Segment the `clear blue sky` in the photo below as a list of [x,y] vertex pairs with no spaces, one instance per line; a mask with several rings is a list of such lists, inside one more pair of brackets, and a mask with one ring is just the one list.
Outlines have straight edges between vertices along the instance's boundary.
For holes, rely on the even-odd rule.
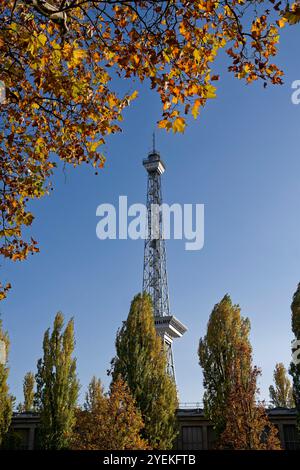
[[[278,62],[285,70],[285,86],[263,88],[261,82],[248,87],[225,71],[218,85],[218,98],[210,101],[197,121],[191,120],[183,136],[157,132],[157,145],[167,165],[163,181],[164,201],[170,203],[205,203],[205,246],[200,252],[185,251],[183,241],[167,241],[167,258],[172,313],[188,326],[188,333],[174,344],[174,350],[177,380],[181,401],[192,402],[202,400],[202,377],[197,355],[199,337],[204,335],[209,315],[214,305],[227,293],[241,306],[243,315],[250,317],[252,327],[251,336],[255,363],[262,368],[263,374],[260,384],[263,398],[267,398],[275,363],[281,361],[288,365],[290,361],[290,302],[300,277],[300,154],[299,147],[300,125],[300,107],[291,103],[291,83],[300,78],[299,45],[299,26],[284,30]],[[128,195],[129,203],[144,202],[146,197],[146,173],[141,163],[151,146],[151,134],[160,115],[159,97],[145,86],[138,86],[140,96],[126,113],[122,134],[112,137],[107,146],[107,164],[97,177],[88,166],[57,171],[54,178],[54,190],[50,196],[34,203],[33,208],[36,217],[31,233],[39,242],[41,252],[22,263],[2,263],[2,279],[12,282],[13,288],[0,309],[5,328],[9,331],[11,343],[9,384],[18,401],[22,399],[22,379],[27,370],[36,371],[36,361],[41,356],[43,332],[52,324],[55,313],[60,309],[68,320],[73,315],[75,320],[78,372],[83,392],[94,373],[108,385],[106,371],[114,354],[114,342],[116,331],[128,314],[131,299],[142,287],[143,241],[101,241],[96,238],[96,207],[103,202],[117,203],[119,195]],[[133,90],[136,86],[122,81],[122,90]],[[215,72],[225,69],[222,58]]]

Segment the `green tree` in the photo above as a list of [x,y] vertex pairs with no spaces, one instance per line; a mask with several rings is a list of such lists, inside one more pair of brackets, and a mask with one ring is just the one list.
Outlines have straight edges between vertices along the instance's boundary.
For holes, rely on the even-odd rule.
[[11,420],[14,400],[13,396],[9,394],[9,389],[7,381],[9,372],[7,365],[9,346],[9,338],[7,332],[3,331],[2,325],[2,321],[0,318],[0,345],[1,349],[0,360],[0,447],[9,429],[10,424]]
[[43,344],[43,358],[39,359],[37,366],[38,370],[36,376],[37,389],[36,396],[36,402],[40,412],[41,417],[40,436],[41,446],[46,449],[59,449],[68,447],[70,437],[75,420],[75,410],[79,388],[79,384],[76,373],[76,359],[72,357],[75,344],[74,335],[74,323],[72,318],[68,323],[63,332],[64,322],[63,314],[59,312],[56,316],[54,322],[52,334],[49,329],[45,332]]
[[91,381],[88,386],[88,390],[85,397],[84,409],[89,412],[94,412],[96,409],[101,408],[102,405],[105,400],[104,394],[104,390],[100,380],[93,376],[92,380]]
[[[203,369],[204,382],[204,404],[206,416],[213,421],[218,437],[224,431],[226,423],[226,411],[228,398],[232,387],[232,375],[239,362],[243,374],[246,378],[251,368],[251,347],[249,339],[250,323],[248,319],[241,316],[239,305],[233,305],[229,296],[225,295],[221,302],[216,304],[210,316],[205,337],[200,339],[198,354],[200,364]],[[241,350],[245,353],[240,357]]]
[[233,305],[229,296],[225,295],[221,302],[215,305],[209,319],[206,336],[199,341],[199,358],[200,364],[203,368],[205,394],[204,395],[205,412],[212,421],[216,430],[218,439],[218,446],[222,448],[245,449],[280,449],[280,444],[277,435],[277,430],[270,422],[262,405],[256,403],[258,391],[257,386],[257,378],[261,373],[252,363],[252,350],[249,338],[250,328],[250,323],[248,319],[241,316],[240,306]]
[[300,282],[295,293],[294,292],[293,300],[291,305],[292,317],[292,330],[294,334],[296,342],[295,347],[292,348],[293,358],[290,367],[290,373],[293,379],[293,389],[294,399],[297,410],[297,424],[299,434],[300,432],[300,342],[299,344],[300,338]]
[[76,427],[75,425],[72,441],[72,448],[83,450],[142,450],[148,448],[147,442],[140,437],[141,430],[143,429],[143,423],[140,411],[136,408],[134,400],[125,382],[119,378],[113,383],[109,394],[105,395],[100,381],[93,377],[88,389],[84,409],[78,409],[76,413]]
[[274,381],[275,386],[271,385],[269,388],[270,397],[272,404],[276,407],[293,408],[295,405],[293,397],[293,389],[290,381],[287,375],[287,372],[285,368],[283,363],[277,363],[275,367],[274,374],[273,373]]
[[25,374],[23,384],[23,388],[24,402],[22,406],[21,404],[21,410],[25,412],[29,412],[34,411],[34,396],[35,378],[33,372],[29,372]]
[[133,299],[128,317],[117,334],[116,341],[116,355],[112,362],[111,372],[114,383],[120,375],[128,385],[137,405],[141,412],[145,426],[142,435],[149,443],[152,448],[161,449],[170,449],[177,433],[175,413],[178,405],[176,386],[173,379],[166,372],[167,359],[161,338],[157,335],[154,323],[152,303],[148,294],[139,294]]

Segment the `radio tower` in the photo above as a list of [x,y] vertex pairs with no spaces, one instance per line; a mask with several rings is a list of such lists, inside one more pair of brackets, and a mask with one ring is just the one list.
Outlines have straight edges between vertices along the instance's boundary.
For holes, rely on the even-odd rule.
[[157,333],[163,338],[167,353],[167,372],[175,379],[175,373],[172,348],[173,339],[181,337],[185,333],[187,329],[180,321],[170,314],[169,296],[168,287],[167,275],[165,242],[163,236],[163,225],[162,214],[159,209],[162,203],[161,180],[161,176],[165,170],[165,165],[161,159],[159,154],[155,148],[155,136],[153,133],[153,150],[149,153],[148,158],[143,160],[143,164],[148,174],[147,197],[147,235],[145,240],[144,253],[143,284],[143,291],[148,293],[152,297],[155,325]]

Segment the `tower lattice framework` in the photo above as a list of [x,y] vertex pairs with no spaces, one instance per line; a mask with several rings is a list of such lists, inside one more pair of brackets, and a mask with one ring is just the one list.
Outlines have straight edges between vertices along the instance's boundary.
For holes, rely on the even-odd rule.
[[175,372],[172,347],[173,339],[181,337],[187,328],[178,320],[170,314],[170,309],[168,285],[165,241],[163,235],[163,224],[161,207],[162,203],[161,176],[165,170],[165,165],[161,159],[153,144],[153,150],[148,156],[148,158],[143,160],[143,164],[148,173],[147,194],[147,232],[145,240],[144,251],[143,290],[151,296],[153,307],[155,326],[158,333],[163,339],[167,353],[167,369],[169,374],[175,379]]

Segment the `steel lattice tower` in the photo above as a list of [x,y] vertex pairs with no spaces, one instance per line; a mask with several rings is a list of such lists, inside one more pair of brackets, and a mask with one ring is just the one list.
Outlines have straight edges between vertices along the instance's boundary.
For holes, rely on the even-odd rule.
[[165,170],[165,166],[158,153],[155,149],[155,143],[153,138],[153,150],[149,153],[148,158],[143,160],[143,164],[148,174],[147,197],[147,235],[145,239],[144,254],[143,285],[143,291],[147,292],[152,298],[155,323],[156,329],[158,333],[163,339],[167,352],[168,366],[168,373],[175,378],[175,373],[172,348],[173,339],[180,337],[185,333],[186,327],[170,313],[166,260],[166,256],[165,241],[163,237],[163,227],[162,212],[159,210],[162,203],[161,176]]

